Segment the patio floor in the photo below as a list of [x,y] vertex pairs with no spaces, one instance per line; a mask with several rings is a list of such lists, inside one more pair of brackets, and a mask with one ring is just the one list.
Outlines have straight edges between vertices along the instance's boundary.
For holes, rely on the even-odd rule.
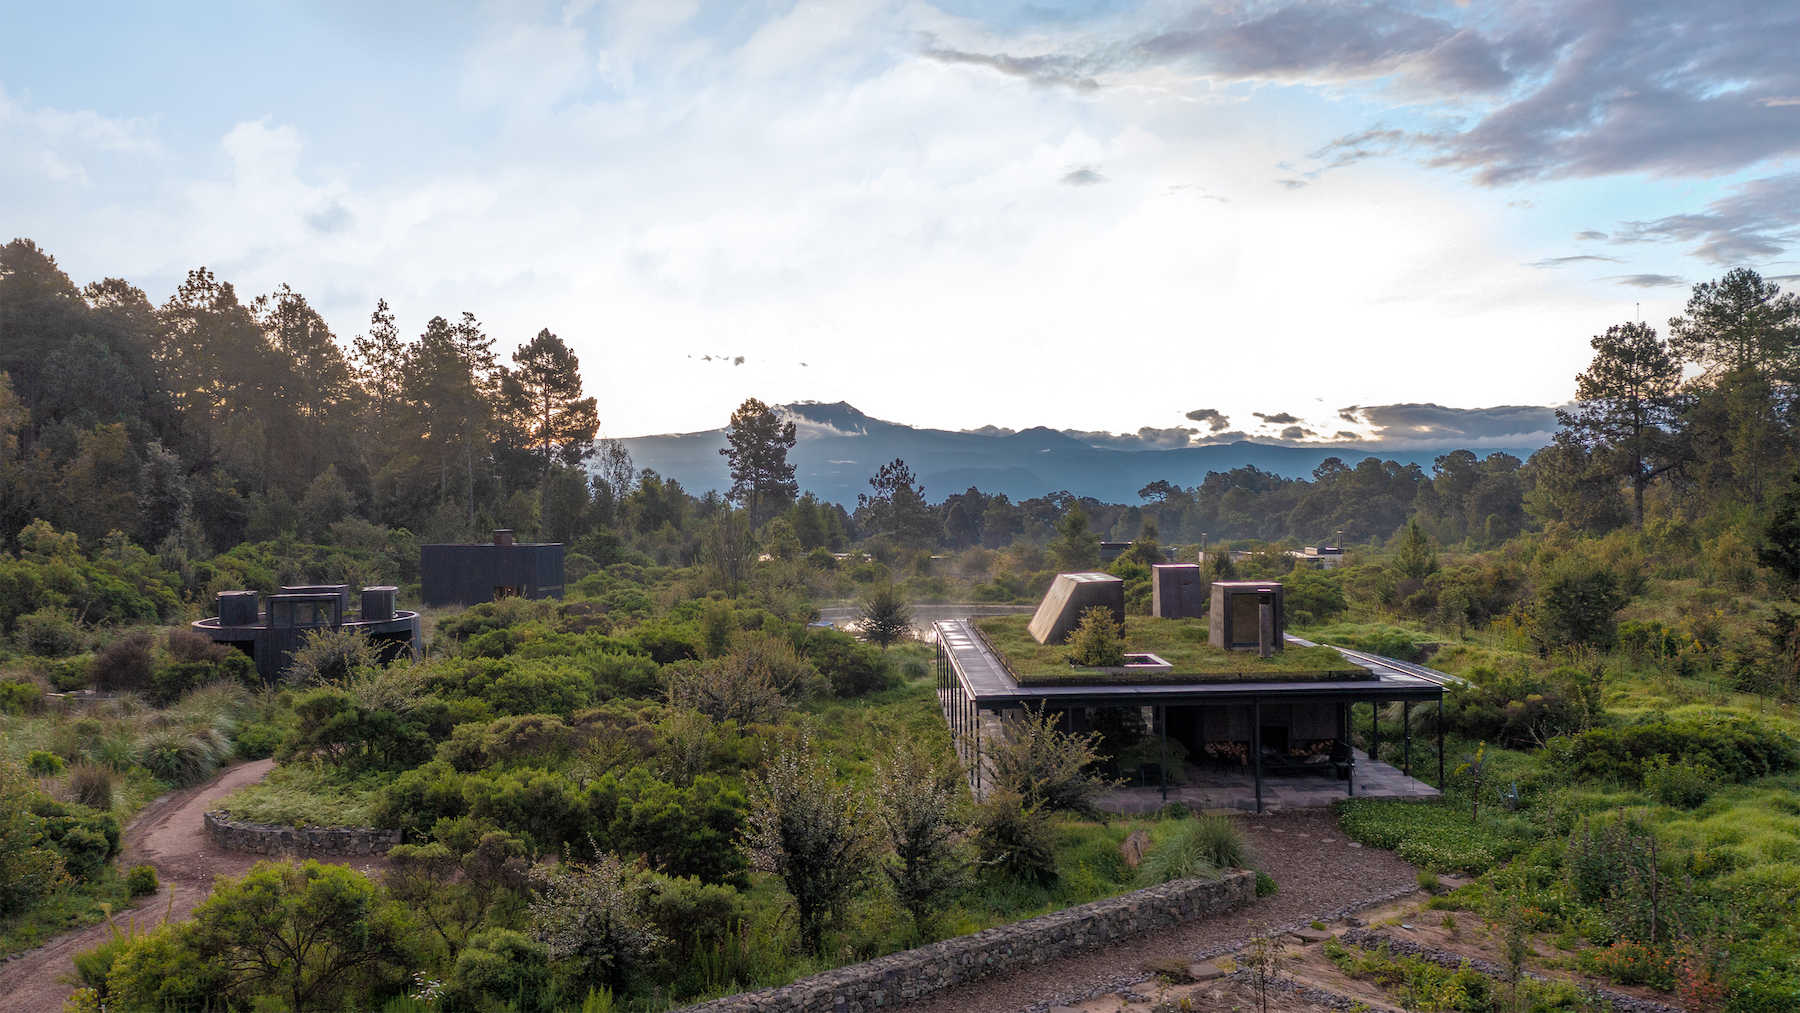
[[[1158,787],[1131,787],[1115,789],[1102,796],[1097,803],[1102,810],[1119,813],[1149,813],[1171,802],[1180,802],[1194,810],[1221,809],[1256,810],[1255,782],[1252,773],[1225,773],[1188,764],[1185,768],[1187,785],[1168,787],[1166,803]],[[1266,773],[1263,782],[1264,810],[1323,807],[1347,795],[1346,783],[1324,774],[1309,772]],[[1356,797],[1385,798],[1435,799],[1441,792],[1389,765],[1360,755],[1356,759],[1354,785]]]

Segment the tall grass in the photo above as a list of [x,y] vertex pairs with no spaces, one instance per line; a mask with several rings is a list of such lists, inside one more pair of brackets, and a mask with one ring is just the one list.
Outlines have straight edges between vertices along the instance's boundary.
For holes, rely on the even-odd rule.
[[207,726],[197,728],[163,727],[147,731],[137,742],[137,762],[161,780],[179,787],[191,786],[207,780],[231,757],[231,744],[225,733],[216,727]]
[[1181,820],[1177,828],[1160,843],[1153,845],[1137,870],[1136,878],[1139,885],[1149,886],[1181,879],[1201,877],[1216,878],[1222,868],[1247,868],[1253,860],[1249,847],[1239,827],[1229,816],[1208,815]]
[[369,814],[378,786],[365,782],[348,782],[334,775],[330,769],[318,763],[293,763],[275,767],[264,781],[242,787],[219,802],[217,807],[229,810],[234,820],[292,826],[368,826],[372,820]]

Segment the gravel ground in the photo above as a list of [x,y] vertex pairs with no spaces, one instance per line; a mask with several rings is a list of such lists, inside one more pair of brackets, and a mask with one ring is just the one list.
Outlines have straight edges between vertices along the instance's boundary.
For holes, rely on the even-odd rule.
[[[183,921],[211,890],[215,875],[242,875],[263,856],[225,851],[214,846],[204,831],[202,814],[235,789],[261,780],[276,763],[262,759],[230,767],[204,785],[163,795],[144,809],[125,831],[120,867],[149,864],[156,868],[162,888],[156,896],[138,900],[136,910],[115,915],[121,927],[133,924],[142,929],[164,921]],[[42,946],[0,964],[0,1008],[10,1013],[57,1013],[76,984],[72,956],[105,941],[112,930],[104,923],[58,936]],[[359,856],[337,860],[372,875],[387,867],[383,856]]]
[[1145,978],[1139,966],[1147,961],[1171,958],[1201,958],[1235,950],[1249,937],[1264,929],[1303,925],[1312,920],[1339,917],[1367,904],[1389,900],[1415,890],[1417,869],[1384,850],[1352,846],[1338,828],[1336,816],[1328,809],[1303,809],[1241,818],[1262,869],[1277,880],[1279,892],[1242,910],[1129,939],[1078,956],[982,980],[918,1000],[908,1008],[935,1013],[1035,1013],[1054,1005],[1089,998]]

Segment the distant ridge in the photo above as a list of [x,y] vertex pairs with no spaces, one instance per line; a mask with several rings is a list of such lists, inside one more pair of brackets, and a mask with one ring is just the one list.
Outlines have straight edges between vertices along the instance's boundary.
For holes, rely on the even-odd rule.
[[[869,492],[868,480],[882,464],[904,458],[933,501],[974,486],[989,494],[1004,493],[1016,501],[1062,490],[1108,502],[1138,503],[1138,490],[1157,479],[1188,487],[1199,484],[1208,472],[1251,466],[1286,477],[1306,478],[1327,458],[1337,457],[1352,466],[1369,456],[1429,467],[1437,456],[1467,444],[1455,441],[1436,448],[1384,449],[1379,443],[1287,446],[1247,441],[1176,449],[1129,451],[1099,448],[1052,429],[1037,427],[1006,435],[915,428],[872,418],[845,402],[827,404],[805,403],[779,406],[797,422],[800,440],[789,456],[801,488],[853,508],[858,494]],[[723,429],[623,439],[637,467],[653,469],[696,495],[729,486]],[[1479,447],[1479,456],[1502,451],[1525,459],[1542,444],[1517,447]]]

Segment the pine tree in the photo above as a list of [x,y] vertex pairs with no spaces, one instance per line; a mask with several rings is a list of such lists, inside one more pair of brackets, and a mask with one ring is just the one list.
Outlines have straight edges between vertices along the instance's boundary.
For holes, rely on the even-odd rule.
[[1401,538],[1394,560],[1394,571],[1404,578],[1420,579],[1436,572],[1439,568],[1436,554],[1426,534],[1416,518],[1409,520]]
[[[1596,353],[1588,370],[1577,376],[1576,405],[1555,411],[1562,429],[1557,440],[1574,443],[1589,451],[1606,450],[1603,459],[1615,464],[1610,474],[1627,478],[1633,487],[1635,525],[1642,528],[1645,490],[1655,477],[1677,466],[1681,461],[1667,428],[1674,422],[1677,395],[1682,376],[1682,364],[1658,337],[1654,328],[1638,322],[1613,326],[1590,342]],[[1462,451],[1471,463],[1475,455]]]
[[747,400],[732,414],[726,436],[729,445],[718,452],[728,458],[733,485],[728,494],[730,500],[749,508],[752,526],[759,526],[792,502],[798,492],[794,465],[787,463],[787,453],[797,442],[797,427],[793,421],[784,422],[769,406],[753,398]]
[[352,341],[355,360],[359,368],[357,378],[365,396],[377,443],[381,443],[387,434],[387,427],[399,405],[403,386],[403,375],[406,365],[406,350],[399,337],[395,317],[385,300],[381,299],[371,317],[367,335],[357,335]]
[[593,453],[597,429],[596,398],[583,396],[578,358],[557,335],[544,328],[531,340],[511,355],[516,368],[505,373],[510,400],[540,461],[545,475],[554,463],[575,468]]

